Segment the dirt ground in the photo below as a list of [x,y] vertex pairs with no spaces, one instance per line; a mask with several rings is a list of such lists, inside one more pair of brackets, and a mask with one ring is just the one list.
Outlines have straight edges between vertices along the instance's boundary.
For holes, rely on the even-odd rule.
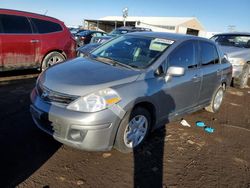
[[[143,147],[131,154],[124,154],[114,150],[106,152],[89,152],[77,150],[60,144],[38,129],[32,121],[29,111],[29,94],[35,83],[37,72],[29,71],[0,74],[0,144],[1,148],[0,159],[0,187],[18,187],[22,188],[39,187],[49,188],[58,187],[147,187],[166,187],[170,188],[179,187],[233,187],[246,188],[250,186],[250,89],[240,89],[228,88],[220,113],[212,114],[203,110],[183,117],[191,124],[191,128],[181,126],[178,121],[169,124],[160,130],[155,131],[148,139]],[[201,128],[195,127],[195,122],[200,120],[216,129],[212,134],[207,133]]]

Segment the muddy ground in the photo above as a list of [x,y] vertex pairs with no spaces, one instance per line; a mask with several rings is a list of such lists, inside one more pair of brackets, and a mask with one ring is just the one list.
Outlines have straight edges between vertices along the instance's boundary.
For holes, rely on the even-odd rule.
[[[158,130],[149,137],[145,146],[131,154],[123,154],[115,150],[107,152],[89,152],[77,150],[60,144],[44,133],[36,128],[29,113],[29,94],[35,83],[37,72],[33,71],[0,74],[0,187],[18,187],[22,188],[37,187],[117,187],[213,187],[235,187],[244,188],[250,187],[250,88],[241,90],[232,88],[228,90],[222,107],[219,113],[211,114],[203,110],[183,117],[193,126],[189,127],[182,127],[178,121],[168,124],[165,129]],[[216,129],[214,133],[209,134],[194,125],[199,119]]]

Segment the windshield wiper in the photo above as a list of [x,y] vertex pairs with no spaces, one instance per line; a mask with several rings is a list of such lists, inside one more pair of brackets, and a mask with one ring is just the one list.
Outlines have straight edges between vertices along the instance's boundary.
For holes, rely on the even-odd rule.
[[116,65],[120,66],[130,69],[135,70],[139,68],[133,65],[129,65],[122,63],[121,63],[118,61],[108,57],[102,57],[98,56],[97,58],[96,56],[96,60],[99,60],[103,62],[104,63],[111,64],[109,65],[118,66]]

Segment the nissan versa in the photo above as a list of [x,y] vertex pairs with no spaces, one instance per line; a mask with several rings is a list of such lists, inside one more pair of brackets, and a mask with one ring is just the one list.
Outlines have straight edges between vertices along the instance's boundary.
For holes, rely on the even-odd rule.
[[34,121],[39,128],[51,135],[58,141],[67,145],[86,150],[110,150],[113,146],[121,152],[130,152],[143,143],[148,133],[173,119],[198,110],[205,107],[210,112],[217,112],[221,105],[225,88],[230,84],[232,75],[232,67],[213,41],[193,36],[152,32],[141,32],[123,35],[102,45],[92,52],[85,58],[80,57],[61,64],[54,65],[42,73],[37,80],[36,86],[31,94],[31,113]]

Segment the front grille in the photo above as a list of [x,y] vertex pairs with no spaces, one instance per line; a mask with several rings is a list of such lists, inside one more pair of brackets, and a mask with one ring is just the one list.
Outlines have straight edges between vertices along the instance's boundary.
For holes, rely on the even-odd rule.
[[78,96],[76,96],[64,94],[57,92],[51,90],[45,87],[40,85],[41,84],[37,84],[36,89],[38,94],[41,98],[43,100],[49,103],[58,103],[66,105],[69,104],[78,98]]

